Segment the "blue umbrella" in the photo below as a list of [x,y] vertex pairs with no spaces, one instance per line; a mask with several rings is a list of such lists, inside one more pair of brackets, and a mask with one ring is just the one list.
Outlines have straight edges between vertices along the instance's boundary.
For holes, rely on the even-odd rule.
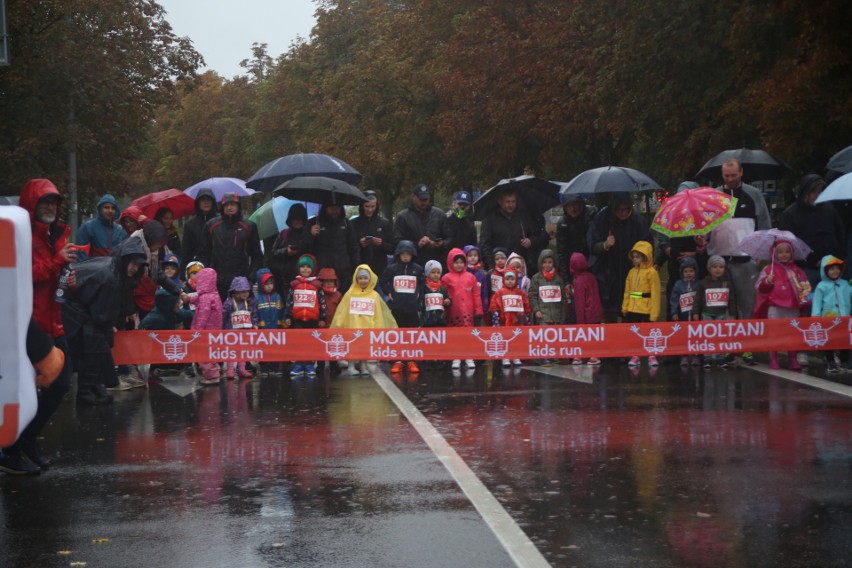
[[814,203],[820,203],[830,201],[839,201],[852,200],[852,173],[846,173],[829,184],[820,194]]
[[294,204],[299,203],[305,205],[309,217],[315,216],[320,209],[320,205],[315,203],[307,203],[278,196],[265,203],[260,207],[251,215],[250,220],[256,224],[258,231],[258,236],[262,239],[275,235],[287,228],[286,222],[289,211]]
[[320,176],[340,180],[354,185],[361,181],[362,175],[350,165],[336,157],[324,154],[305,153],[285,156],[269,162],[254,173],[246,183],[247,186],[259,191],[271,192],[285,182],[297,177],[309,177]]
[[242,180],[238,178],[224,177],[213,177],[197,183],[185,189],[183,192],[195,199],[198,192],[202,189],[211,189],[217,202],[221,200],[222,196],[226,193],[235,193],[241,197],[249,196],[256,192],[253,189],[246,187],[246,183]]

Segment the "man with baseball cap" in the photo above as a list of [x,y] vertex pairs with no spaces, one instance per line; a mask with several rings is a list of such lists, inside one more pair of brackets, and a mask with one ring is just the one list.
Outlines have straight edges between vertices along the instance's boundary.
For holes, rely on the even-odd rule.
[[396,216],[394,223],[394,243],[405,239],[414,242],[417,248],[417,255],[415,262],[423,267],[428,260],[436,260],[444,265],[447,253],[451,244],[446,215],[442,210],[432,205],[432,196],[429,187],[424,184],[417,184],[412,191],[412,197],[410,205]]
[[456,193],[453,202],[453,207],[451,211],[447,213],[447,221],[450,238],[453,247],[462,249],[466,246],[471,245],[476,245],[477,241],[477,235],[471,212],[472,196],[469,191],[463,190]]

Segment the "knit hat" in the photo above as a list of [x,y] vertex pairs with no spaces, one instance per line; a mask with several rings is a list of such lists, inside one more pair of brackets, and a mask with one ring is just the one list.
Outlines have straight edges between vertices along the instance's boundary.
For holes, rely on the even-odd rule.
[[169,237],[168,233],[164,226],[159,222],[155,220],[146,222],[142,229],[145,241],[149,248],[156,244],[164,244],[168,241]]
[[308,255],[302,255],[298,261],[298,266],[300,267],[304,265],[309,265],[313,272],[315,268],[315,262],[312,256]]
[[708,259],[707,266],[708,270],[713,266],[717,265],[726,266],[726,263],[723,257],[719,255],[713,255]]
[[356,274],[356,278],[363,276],[370,277],[370,272],[364,269],[359,269]]
[[511,275],[513,277],[517,279],[517,275],[515,271],[511,270],[508,271],[504,273],[504,278]]
[[508,252],[505,248],[497,247],[498,248],[494,248],[493,253],[495,259],[498,254],[502,254],[504,257],[508,258]]
[[428,260],[425,265],[425,274],[428,275],[433,271],[431,270],[437,269],[442,272],[442,268],[440,263],[435,260]]

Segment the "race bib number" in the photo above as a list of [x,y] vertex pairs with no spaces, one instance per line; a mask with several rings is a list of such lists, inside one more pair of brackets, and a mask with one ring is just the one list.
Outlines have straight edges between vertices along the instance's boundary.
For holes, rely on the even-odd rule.
[[317,294],[316,290],[294,290],[293,304],[295,308],[314,308],[317,304]]
[[439,293],[427,293],[424,297],[425,310],[429,311],[442,310],[442,312],[444,308],[443,303],[443,295]]
[[693,291],[684,293],[679,296],[679,304],[680,310],[685,312],[692,310],[697,292]]
[[413,276],[399,275],[401,276],[395,276],[393,282],[393,288],[395,293],[415,293],[417,289],[417,278]]
[[350,298],[350,314],[355,315],[359,315],[373,317],[375,313],[376,304],[374,299],[370,298]]
[[492,274],[490,278],[490,288],[492,292],[495,292],[503,287],[503,277],[500,275]]
[[237,310],[231,313],[231,324],[233,329],[248,329],[252,328],[251,315],[250,311],[246,310]]
[[561,288],[558,286],[541,286],[539,289],[539,297],[542,302],[549,303],[557,303],[561,302],[562,297]]
[[521,295],[505,295],[502,297],[503,311],[507,313],[524,313],[523,301]]
[[727,307],[729,302],[729,288],[713,288],[705,290],[705,306],[716,308],[723,307]]

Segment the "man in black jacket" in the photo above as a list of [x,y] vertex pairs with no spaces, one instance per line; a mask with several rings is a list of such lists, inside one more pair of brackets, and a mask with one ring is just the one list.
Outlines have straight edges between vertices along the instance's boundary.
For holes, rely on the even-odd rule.
[[497,199],[498,207],[486,215],[482,222],[479,242],[483,261],[490,270],[494,267],[493,252],[495,248],[505,248],[510,254],[514,252],[523,257],[532,274],[538,265],[538,253],[545,248],[549,240],[549,236],[544,229],[543,219],[534,219],[518,206],[518,196],[515,188],[507,188]]
[[429,187],[424,184],[418,184],[413,188],[411,204],[397,215],[394,222],[394,241],[398,243],[403,240],[413,241],[417,248],[417,255],[414,261],[422,267],[430,260],[435,260],[445,266],[447,253],[452,244],[447,226],[447,219],[445,213],[440,209],[433,206],[431,201],[432,197]]
[[256,226],[253,222],[243,218],[239,197],[234,193],[223,194],[221,205],[221,215],[207,222],[204,227],[200,250],[196,257],[206,266],[215,269],[217,273],[217,288],[223,301],[227,299],[229,287],[234,277],[243,275],[253,282],[262,261],[262,253]]
[[825,182],[818,174],[808,174],[801,179],[796,201],[784,210],[781,216],[778,228],[792,232],[812,249],[812,253],[803,261],[796,262],[806,273],[813,289],[821,281],[820,262],[823,257],[830,254],[840,258],[846,258],[845,233],[842,219],[832,203],[824,203],[816,204],[815,201],[826,186]]
[[318,268],[333,268],[338,276],[339,290],[344,294],[349,288],[354,268],[353,262],[358,256],[357,245],[353,238],[350,222],[346,219],[342,206],[335,204],[323,205],[310,226],[310,233],[313,237],[313,253],[317,259]]
[[463,249],[465,246],[477,244],[477,234],[470,209],[472,201],[471,193],[467,191],[459,191],[455,196],[452,209],[447,215],[447,223],[450,236],[450,242],[453,248]]
[[184,229],[183,238],[181,243],[182,261],[182,266],[180,270],[180,274],[185,274],[186,268],[189,263],[193,261],[198,260],[197,255],[201,247],[204,225],[217,216],[215,197],[211,189],[203,188],[196,193],[195,204],[196,214],[184,224]]

